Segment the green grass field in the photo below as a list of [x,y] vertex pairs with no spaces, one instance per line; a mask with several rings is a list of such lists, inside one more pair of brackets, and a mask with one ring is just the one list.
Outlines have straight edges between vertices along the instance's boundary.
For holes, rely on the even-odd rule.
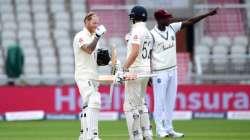
[[[79,130],[79,121],[35,121],[13,122],[8,122],[0,121],[0,140],[78,140]],[[213,120],[193,120],[191,121],[176,121],[174,122],[176,130],[180,131],[185,133],[185,137],[180,139],[187,140],[250,140],[250,121],[245,121]],[[104,121],[100,123],[100,136],[102,140],[128,140],[127,132],[126,123],[125,121]],[[156,136],[154,139],[157,140]],[[170,138],[164,138],[167,139],[172,139]]]

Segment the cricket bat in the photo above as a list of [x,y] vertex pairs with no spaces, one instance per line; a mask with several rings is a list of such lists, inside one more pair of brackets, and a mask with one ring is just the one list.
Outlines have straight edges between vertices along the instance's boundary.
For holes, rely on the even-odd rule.
[[[115,81],[116,75],[100,75],[97,80],[98,82],[102,83],[111,84]],[[136,79],[140,78],[153,77],[157,76],[157,74],[150,74],[152,73],[146,74],[135,74],[131,73],[132,75],[136,75]],[[130,76],[128,75],[130,74],[126,74],[125,75],[126,78],[126,75]]]
[[113,75],[99,75],[97,80],[98,82],[106,84],[110,84],[114,82],[115,78],[115,76]]
[[111,75],[115,75],[117,62],[117,53],[116,46],[114,45],[112,45],[111,56],[111,68],[112,66],[111,71]]
[[117,67],[117,53],[116,46],[114,45],[112,45],[111,56],[111,74],[113,77],[112,81],[113,79],[113,81],[110,86],[110,99],[112,103],[113,89],[114,91],[115,81],[115,77],[116,79],[115,75],[117,70],[116,65]]

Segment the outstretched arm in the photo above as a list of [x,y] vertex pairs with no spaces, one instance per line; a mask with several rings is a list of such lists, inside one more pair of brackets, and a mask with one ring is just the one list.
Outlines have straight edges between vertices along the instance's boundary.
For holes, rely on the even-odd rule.
[[173,23],[178,22],[182,22],[188,19],[189,18],[180,18],[174,17],[170,20],[170,24]]
[[217,9],[219,9],[218,8],[214,9],[211,11],[205,14],[191,18],[183,21],[182,24],[181,29],[185,28],[194,24],[205,18],[209,16],[215,15],[217,13]]
[[95,35],[96,35],[92,42],[89,44],[81,45],[81,49],[87,53],[90,54],[94,51],[97,45],[99,39],[106,31],[106,29],[104,25],[100,25],[96,28]]

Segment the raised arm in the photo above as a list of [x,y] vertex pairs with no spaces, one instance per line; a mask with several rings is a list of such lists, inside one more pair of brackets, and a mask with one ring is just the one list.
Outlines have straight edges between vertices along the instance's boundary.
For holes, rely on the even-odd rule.
[[99,39],[106,31],[106,27],[105,29],[104,25],[101,25],[97,27],[95,33],[96,36],[95,37],[91,43],[89,44],[82,45],[81,48],[82,50],[89,54],[91,54],[95,49]]
[[205,18],[209,16],[215,15],[217,13],[217,9],[219,9],[218,8],[214,9],[207,13],[202,15],[191,18],[183,21],[182,24],[181,29],[185,28],[194,24]]
[[188,19],[186,18],[180,18],[172,17],[174,18],[170,19],[170,24],[173,23],[178,22],[182,22]]
[[91,43],[90,44],[86,44],[81,46],[81,49],[87,53],[90,54],[95,50],[97,43],[99,39],[100,38],[95,37]]

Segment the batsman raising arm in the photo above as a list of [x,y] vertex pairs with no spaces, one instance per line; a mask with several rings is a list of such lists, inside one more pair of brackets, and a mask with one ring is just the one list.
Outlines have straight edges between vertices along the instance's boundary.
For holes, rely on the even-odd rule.
[[107,31],[103,25],[98,26],[99,22],[99,17],[93,12],[89,12],[84,19],[84,24],[85,26],[83,30],[79,32],[75,35],[73,45],[74,49],[75,63],[75,80],[77,85],[80,92],[83,103],[83,107],[81,115],[81,130],[79,140],[99,140],[98,131],[98,117],[101,104],[100,95],[97,88],[97,84],[92,80],[97,78],[97,68],[96,55],[96,51],[98,47],[98,39]]

